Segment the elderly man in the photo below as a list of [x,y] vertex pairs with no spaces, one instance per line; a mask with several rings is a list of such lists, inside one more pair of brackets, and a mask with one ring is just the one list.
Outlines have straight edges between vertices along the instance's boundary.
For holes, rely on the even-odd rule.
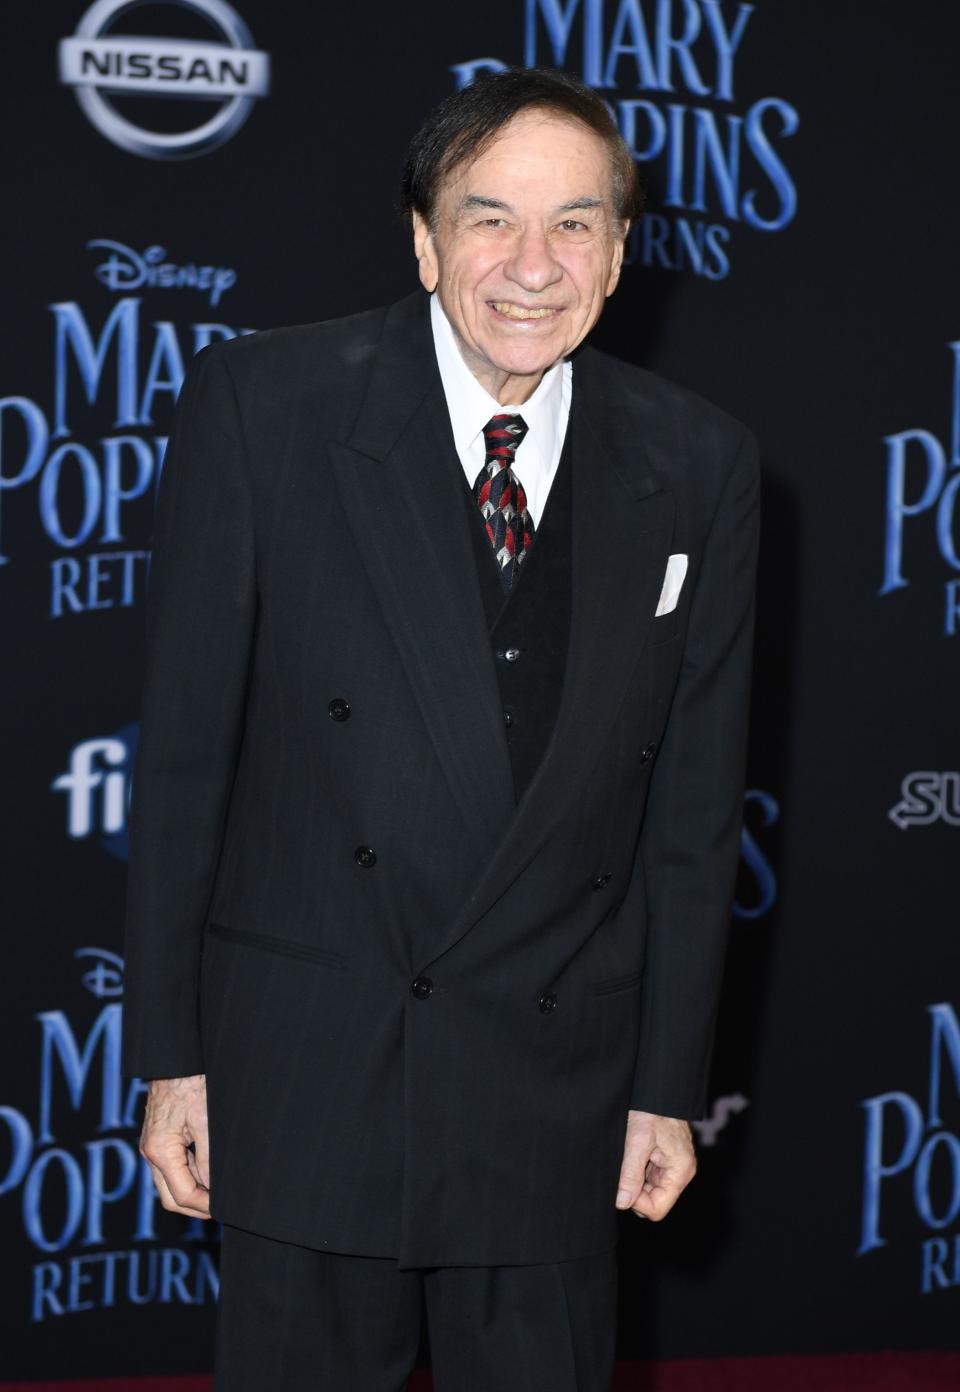
[[187,372],[160,490],[149,611],[149,658],[131,825],[125,1068],[151,1081],[141,1144],[167,1209],[224,1222],[216,1386],[374,1392],[404,1387],[426,1319],[437,1390],[606,1389],[614,1358],[617,1209],[661,1219],[696,1169],[687,1119],[702,1112],[737,856],[751,653],[758,488],[754,443],[742,426],[687,392],[581,345],[618,282],[629,220],[639,212],[633,163],[599,96],[562,73],[516,70],[492,76],[444,101],[413,140],[403,185],[423,290],[395,305],[342,320],[256,334],[204,349]]

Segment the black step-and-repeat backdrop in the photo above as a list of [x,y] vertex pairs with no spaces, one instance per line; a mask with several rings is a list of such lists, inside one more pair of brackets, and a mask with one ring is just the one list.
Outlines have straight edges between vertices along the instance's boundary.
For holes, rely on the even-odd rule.
[[0,1377],[39,1378],[203,1371],[208,1365],[217,1276],[215,1233],[161,1212],[135,1146],[143,1088],[119,1075],[126,812],[137,727],[144,605],[155,492],[176,395],[189,357],[210,340],[280,324],[326,318],[392,300],[415,285],[415,262],[393,206],[404,142],[428,106],[484,69],[546,62],[580,74],[607,98],[646,176],[652,210],[629,238],[629,269],[595,336],[600,345],[695,387],[758,430],[765,464],[764,531],[753,731],[739,889],[709,1119],[698,1125],[702,1173],[664,1226],[624,1219],[621,1347],[625,1358],[955,1346],[960,1296],[960,1042],[956,896],[947,880],[960,833],[960,758],[951,722],[960,647],[960,302],[956,293],[955,56],[960,34],[953,7],[936,0],[812,4],[803,0],[520,0],[302,5],[291,0],[46,0],[3,7],[3,331],[0,343],[0,582],[3,611],[3,969],[0,975]]

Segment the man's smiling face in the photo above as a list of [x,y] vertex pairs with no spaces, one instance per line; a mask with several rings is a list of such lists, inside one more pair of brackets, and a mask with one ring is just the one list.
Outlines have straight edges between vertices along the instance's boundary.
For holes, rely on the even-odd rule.
[[605,143],[587,125],[537,108],[515,115],[476,160],[454,168],[439,192],[433,230],[414,213],[414,236],[421,281],[428,290],[436,289],[468,366],[487,391],[501,404],[520,404],[534,391],[545,371],[576,348],[592,327],[619,278],[626,227],[617,221],[612,201],[611,163]]

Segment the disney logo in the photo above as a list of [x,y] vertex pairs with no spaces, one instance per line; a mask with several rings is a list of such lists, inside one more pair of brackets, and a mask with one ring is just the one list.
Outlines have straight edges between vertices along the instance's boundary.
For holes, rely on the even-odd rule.
[[109,290],[127,290],[147,286],[153,288],[192,288],[209,292],[211,306],[217,306],[223,293],[236,283],[238,273],[233,269],[187,263],[180,265],[166,260],[167,253],[164,247],[157,245],[150,246],[140,253],[129,247],[109,239],[95,239],[86,243],[87,249],[104,249],[111,254],[94,270],[98,278]]
[[121,996],[123,992],[123,977],[124,961],[122,957],[105,949],[90,947],[77,949],[73,954],[76,959],[91,958],[96,964],[81,977],[82,984],[99,999]]

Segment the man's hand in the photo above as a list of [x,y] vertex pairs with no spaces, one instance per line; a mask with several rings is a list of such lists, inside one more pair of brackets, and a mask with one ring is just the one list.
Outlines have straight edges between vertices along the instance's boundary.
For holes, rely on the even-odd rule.
[[697,1166],[690,1127],[686,1121],[630,1109],[628,1116],[625,1144],[616,1203],[618,1209],[631,1210],[639,1217],[659,1220],[667,1215],[686,1186],[694,1177]]
[[210,1218],[208,1131],[205,1074],[176,1079],[152,1080],[149,1084],[144,1121],[140,1141],[140,1152],[149,1163],[163,1208],[190,1217]]

